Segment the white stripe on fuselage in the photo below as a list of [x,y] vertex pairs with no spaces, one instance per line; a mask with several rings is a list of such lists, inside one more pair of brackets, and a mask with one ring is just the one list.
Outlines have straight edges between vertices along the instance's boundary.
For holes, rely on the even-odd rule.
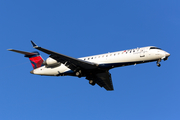
[[[133,49],[120,51],[97,55],[85,57],[79,58],[79,59],[99,64],[105,64],[103,65],[109,64],[113,64],[111,65],[118,63],[131,63],[146,62],[161,59],[163,59],[170,54],[160,49],[149,49],[154,46],[149,46],[151,47],[145,47]],[[59,67],[49,68],[45,68],[47,67],[43,66],[34,70],[34,74],[42,75],[46,75],[55,76],[59,74],[60,73],[64,73],[71,70],[68,68],[63,64],[62,63]],[[116,67],[115,65],[114,67]]]

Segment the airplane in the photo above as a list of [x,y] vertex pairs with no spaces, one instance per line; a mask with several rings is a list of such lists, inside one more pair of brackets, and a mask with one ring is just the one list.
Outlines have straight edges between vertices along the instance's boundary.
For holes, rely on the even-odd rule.
[[13,49],[9,49],[7,50],[23,54],[27,57],[28,57],[34,69],[30,72],[30,73],[38,75],[47,76],[75,76],[80,78],[85,76],[88,81],[89,79],[89,85],[90,83],[93,87],[97,83],[100,87],[104,87],[107,91],[111,91],[114,90],[111,75],[109,71],[109,70],[113,68],[139,64],[143,63],[152,62],[156,61],[157,66],[159,67],[161,66],[160,62],[162,60],[166,61],[170,55],[169,53],[157,47],[153,46],[144,47],[126,50],[114,52],[110,52],[108,53],[90,56],[79,58],[75,58],[43,48],[38,46],[32,41],[31,42],[34,48],[47,54],[51,56],[45,60],[43,59],[37,51],[33,52],[27,52]]

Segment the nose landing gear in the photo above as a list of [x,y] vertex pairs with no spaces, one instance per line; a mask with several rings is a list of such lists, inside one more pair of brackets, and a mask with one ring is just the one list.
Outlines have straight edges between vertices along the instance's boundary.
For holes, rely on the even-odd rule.
[[161,66],[160,61],[161,63],[161,59],[159,59],[156,63],[159,68]]
[[162,65],[159,63],[157,63],[157,66],[160,67]]

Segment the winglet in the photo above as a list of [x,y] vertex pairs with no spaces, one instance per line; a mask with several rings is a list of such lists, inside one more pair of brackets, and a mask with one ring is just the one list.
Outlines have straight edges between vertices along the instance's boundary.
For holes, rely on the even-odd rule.
[[31,39],[31,42],[33,46],[33,48],[38,48],[38,47]]

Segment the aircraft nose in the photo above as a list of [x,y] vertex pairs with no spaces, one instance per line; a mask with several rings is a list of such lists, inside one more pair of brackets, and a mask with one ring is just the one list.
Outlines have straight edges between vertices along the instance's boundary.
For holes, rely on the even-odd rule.
[[32,74],[34,74],[34,70],[33,70],[29,72]]
[[166,56],[169,57],[170,55],[170,53],[166,52]]

